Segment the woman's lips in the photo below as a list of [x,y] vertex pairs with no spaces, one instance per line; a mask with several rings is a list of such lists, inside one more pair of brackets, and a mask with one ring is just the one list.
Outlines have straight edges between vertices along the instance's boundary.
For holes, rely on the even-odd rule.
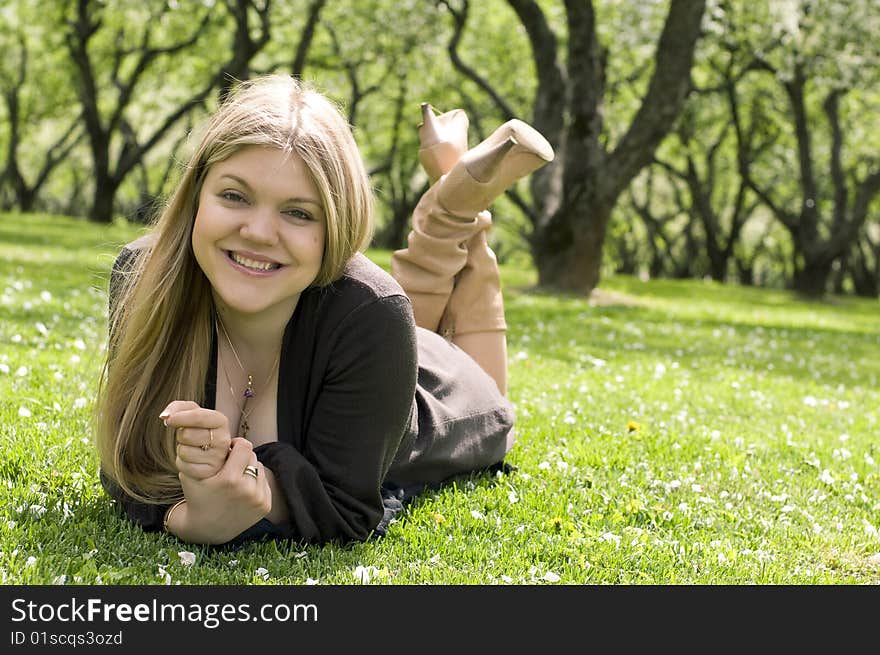
[[238,251],[227,250],[226,253],[227,258],[233,267],[242,272],[256,276],[266,276],[271,275],[281,269],[283,266],[277,262],[255,255],[248,253],[247,255]]

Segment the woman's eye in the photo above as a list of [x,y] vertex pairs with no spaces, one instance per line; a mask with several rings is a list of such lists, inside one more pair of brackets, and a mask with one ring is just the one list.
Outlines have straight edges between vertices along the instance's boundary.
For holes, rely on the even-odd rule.
[[312,215],[307,212],[303,210],[299,209],[289,209],[282,212],[286,215],[299,220],[308,221],[313,221]]
[[229,190],[221,192],[220,197],[225,200],[236,203],[245,201],[245,198],[239,193],[235,191]]

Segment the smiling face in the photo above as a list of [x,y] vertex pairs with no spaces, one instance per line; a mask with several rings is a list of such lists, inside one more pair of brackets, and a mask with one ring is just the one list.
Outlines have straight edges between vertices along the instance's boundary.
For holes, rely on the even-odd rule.
[[199,203],[192,234],[192,245],[196,260],[210,282],[216,301],[224,310],[254,318],[263,314],[268,317],[289,317],[296,306],[300,293],[314,281],[321,267],[325,236],[325,219],[320,195],[305,164],[297,153],[287,153],[275,147],[250,146],[213,165],[207,173],[199,195]]

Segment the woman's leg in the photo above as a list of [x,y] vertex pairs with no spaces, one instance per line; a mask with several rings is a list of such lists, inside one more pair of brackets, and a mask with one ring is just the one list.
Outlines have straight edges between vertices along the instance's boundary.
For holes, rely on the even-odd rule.
[[[454,161],[447,148],[443,150],[443,158],[433,157],[425,138],[462,142],[461,137],[441,133],[454,123],[437,124],[429,106],[423,106],[424,124],[420,130],[422,141],[420,158],[431,179],[444,175],[421,199],[413,214],[413,229],[408,238],[408,248],[393,253],[391,272],[411,298],[417,324],[439,333],[471,356],[495,381],[500,391],[506,394],[507,368],[506,323],[497,261],[486,240],[486,231],[491,224],[491,217],[486,210],[493,200],[518,180],[553,159],[553,152],[546,140],[531,127],[517,120],[508,121],[483,142]],[[458,131],[468,123],[453,111],[440,117],[454,122]]]
[[439,332],[468,354],[494,379],[501,393],[506,395],[507,383],[507,357],[506,324],[500,274],[496,257],[487,242],[486,230],[481,230],[467,243],[468,255],[466,264],[457,278],[439,327]]

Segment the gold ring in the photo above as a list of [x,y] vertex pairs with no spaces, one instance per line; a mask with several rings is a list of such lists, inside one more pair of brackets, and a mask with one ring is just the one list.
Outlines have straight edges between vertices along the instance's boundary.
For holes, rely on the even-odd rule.
[[213,429],[209,429],[209,438],[208,442],[204,443],[200,447],[203,451],[207,451],[212,447],[214,439],[213,436]]
[[243,475],[248,475],[256,479],[258,478],[258,471],[259,473],[257,466],[249,465],[244,468]]

